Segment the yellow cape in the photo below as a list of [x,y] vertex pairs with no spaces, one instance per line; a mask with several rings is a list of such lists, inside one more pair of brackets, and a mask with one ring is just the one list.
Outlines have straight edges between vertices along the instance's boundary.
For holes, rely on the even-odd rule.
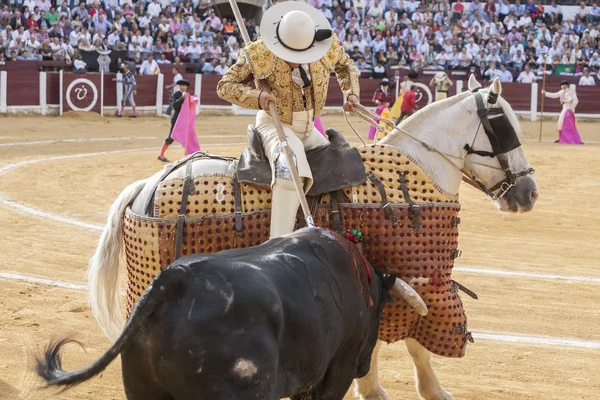
[[394,120],[398,118],[400,116],[401,112],[401,106],[403,97],[403,93],[404,92],[400,91],[398,98],[393,105],[391,111],[391,115]]

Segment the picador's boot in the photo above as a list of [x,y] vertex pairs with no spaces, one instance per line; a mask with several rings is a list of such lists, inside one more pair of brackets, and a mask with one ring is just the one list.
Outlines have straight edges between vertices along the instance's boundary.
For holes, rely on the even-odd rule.
[[275,183],[272,188],[272,205],[270,225],[270,238],[293,232],[295,226],[297,213],[300,203],[299,198],[294,186],[293,181],[289,180],[276,178]]

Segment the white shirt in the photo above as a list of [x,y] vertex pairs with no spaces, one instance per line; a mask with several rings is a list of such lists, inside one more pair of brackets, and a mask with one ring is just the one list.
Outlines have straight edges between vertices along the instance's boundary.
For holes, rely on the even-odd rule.
[[219,65],[215,67],[215,71],[217,74],[224,75],[229,69],[229,67],[225,65],[226,66],[224,66]]
[[158,17],[162,9],[161,5],[157,2],[153,2],[148,5],[147,10],[153,18],[154,17]]
[[517,79],[517,82],[524,83],[528,83],[526,84],[533,83],[535,80],[535,76],[531,70],[528,74],[526,71],[522,71],[519,75]]
[[149,63],[148,60],[144,60],[140,69],[140,75],[153,75],[156,73],[154,72],[158,70],[158,65],[155,60],[152,60],[152,63]]
[[500,78],[500,81],[503,83],[509,82],[513,82],[513,76],[511,72],[507,70],[502,71],[501,69],[497,74]]
[[87,65],[83,60],[76,59],[73,64],[76,69],[85,69]]
[[595,82],[594,78],[591,76],[581,76],[579,83],[580,86],[595,86],[596,83]]

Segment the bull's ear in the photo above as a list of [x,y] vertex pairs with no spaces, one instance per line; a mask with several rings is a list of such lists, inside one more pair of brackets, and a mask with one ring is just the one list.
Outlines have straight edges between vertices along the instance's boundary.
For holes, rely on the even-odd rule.
[[479,88],[481,88],[481,85],[477,80],[474,75],[475,74],[471,74],[468,81],[468,89],[471,91],[473,91]]

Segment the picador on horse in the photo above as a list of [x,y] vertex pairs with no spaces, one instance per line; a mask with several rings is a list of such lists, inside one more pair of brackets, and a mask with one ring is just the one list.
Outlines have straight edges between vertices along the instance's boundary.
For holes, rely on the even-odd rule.
[[[313,122],[320,114],[325,104],[331,71],[335,72],[345,98],[344,111],[354,111],[354,104],[359,102],[359,86],[358,77],[352,61],[332,32],[327,18],[318,10],[311,6],[289,2],[268,10],[261,24],[261,38],[247,46],[235,65],[224,75],[217,87],[217,93],[224,100],[242,107],[260,110],[256,117],[256,129],[272,170],[272,205],[270,231],[272,237],[293,231],[300,201],[293,184],[290,169],[282,152],[273,119],[268,112],[268,101],[276,102],[278,115],[283,125],[287,143],[292,149],[299,174],[303,179],[306,193],[311,188],[314,179],[306,155],[306,151],[329,145],[327,141],[314,126]],[[271,94],[260,90],[258,80],[268,81]],[[247,84],[252,77],[255,82],[255,89]]]

